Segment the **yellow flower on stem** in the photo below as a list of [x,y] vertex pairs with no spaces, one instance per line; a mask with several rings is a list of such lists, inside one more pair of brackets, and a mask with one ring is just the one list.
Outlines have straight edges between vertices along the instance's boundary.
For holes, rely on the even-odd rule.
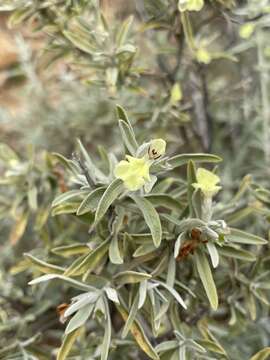
[[201,47],[202,48],[198,48],[196,52],[196,58],[198,62],[205,64],[209,64],[211,61],[212,60],[211,55],[205,48]]
[[204,0],[179,0],[178,5],[178,7],[181,12],[186,11],[199,11],[203,8],[204,4]]
[[123,181],[126,188],[131,191],[135,191],[139,189],[145,185],[145,183],[151,181],[149,170],[151,163],[145,158],[137,158],[127,155],[126,156],[127,160],[123,160],[118,163],[115,168],[114,172],[115,176]]
[[249,39],[252,35],[254,32],[255,28],[255,24],[251,22],[249,22],[247,23],[242,25],[239,30],[239,34],[241,38],[245,39]]
[[192,184],[195,189],[200,189],[205,196],[206,197],[213,197],[221,188],[221,186],[217,186],[217,185],[220,181],[219,177],[213,173],[203,168],[198,168],[197,172],[196,173],[197,183]]

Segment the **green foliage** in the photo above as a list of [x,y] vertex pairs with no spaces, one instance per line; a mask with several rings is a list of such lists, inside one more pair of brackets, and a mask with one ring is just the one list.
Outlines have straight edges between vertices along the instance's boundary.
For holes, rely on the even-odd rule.
[[[0,5],[0,11],[9,13],[9,26],[20,30],[20,26],[26,26],[28,31],[42,34],[42,51],[32,54],[22,37],[17,37],[20,57],[15,70],[7,73],[9,81],[22,75],[26,81],[20,96],[27,106],[14,117],[5,111],[0,111],[0,119],[11,126],[4,136],[9,144],[0,144],[0,250],[0,359],[48,359],[48,355],[58,359],[153,359],[157,360],[222,359],[266,359],[269,355],[269,272],[269,255],[268,234],[270,194],[268,181],[269,151],[269,1],[226,1],[142,0],[134,2],[122,2],[117,11],[102,1],[69,0],[27,1],[5,0]],[[35,151],[30,145],[25,152],[25,143],[35,143]]]

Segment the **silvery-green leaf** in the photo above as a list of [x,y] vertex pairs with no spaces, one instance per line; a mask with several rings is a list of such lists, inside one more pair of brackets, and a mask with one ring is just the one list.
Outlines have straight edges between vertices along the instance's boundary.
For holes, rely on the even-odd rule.
[[56,360],[65,360],[67,357],[75,341],[79,335],[81,331],[81,328],[77,328],[77,329],[70,333],[65,335],[61,346],[58,352]]
[[105,175],[95,164],[92,160],[90,156],[85,148],[79,139],[77,139],[78,144],[84,159],[86,166],[88,170],[88,173],[94,183],[98,180],[99,181],[106,184],[108,182],[108,178]]
[[172,210],[178,212],[183,210],[183,206],[175,199],[171,196],[166,194],[160,194],[156,193],[154,194],[146,195],[145,198],[151,202],[154,206],[158,206],[162,207],[167,208],[170,210]]
[[206,349],[202,346],[192,339],[187,339],[186,342],[188,344],[189,348],[191,348],[201,353],[206,353]]
[[67,203],[61,204],[56,206],[52,209],[51,214],[52,217],[63,214],[71,214],[76,213],[78,208],[80,204],[80,202],[69,202],[71,203]]
[[189,212],[191,217],[194,217],[195,213],[192,200],[193,198],[193,194],[195,191],[195,190],[192,184],[196,183],[197,182],[196,175],[196,169],[195,165],[193,161],[189,161],[188,163],[187,170],[187,182],[188,188],[187,190],[188,194],[188,198]]
[[267,240],[255,235],[233,228],[230,227],[230,232],[226,237],[229,241],[242,244],[260,245],[267,244]]
[[136,157],[140,158],[147,154],[148,152],[149,147],[151,143],[152,142],[145,142],[139,146],[136,153]]
[[116,281],[118,285],[130,284],[134,283],[138,283],[144,280],[150,279],[152,276],[148,274],[144,273],[137,272],[133,271],[124,271],[119,273],[114,276],[114,280]]
[[116,42],[117,46],[119,46],[123,45],[126,41],[128,33],[133,22],[134,17],[133,16],[129,16],[121,25],[118,30],[116,36]]
[[139,289],[139,298],[138,309],[142,308],[145,302],[147,294],[147,280],[142,280],[144,281],[140,282]]
[[64,314],[65,317],[67,317],[73,314],[82,308],[89,304],[95,304],[100,296],[101,295],[97,292],[90,292],[83,294],[78,298],[77,296],[77,300],[68,307]]
[[109,255],[110,261],[114,264],[121,264],[123,263],[123,259],[119,249],[118,242],[118,236],[116,235],[114,235],[110,243],[109,250]]
[[171,177],[166,177],[166,178],[158,182],[154,187],[152,191],[152,194],[157,194],[166,193],[167,191],[174,182],[177,180]]
[[218,266],[219,262],[219,255],[217,250],[215,244],[211,242],[207,242],[207,244],[206,244],[211,260],[213,267],[216,268]]
[[84,324],[91,315],[92,311],[93,312],[95,304],[89,304],[79,309],[77,313],[72,317],[67,326],[65,332],[65,334],[68,334],[80,327],[84,325]]
[[126,321],[121,335],[122,339],[123,339],[127,336],[130,329],[132,325],[134,320],[135,320],[138,309],[139,300],[139,296],[138,293],[135,297],[135,298],[129,312],[128,317]]
[[154,281],[158,284],[166,289],[177,301],[184,309],[187,309],[187,307],[181,296],[177,293],[175,289],[163,282],[159,281]]
[[209,351],[223,355],[225,355],[226,354],[222,347],[217,343],[209,339],[200,339],[196,341],[201,345],[201,346]]
[[39,283],[44,282],[55,279],[59,279],[64,281],[66,282],[73,287],[84,291],[91,291],[96,290],[95,288],[91,286],[73,279],[59,274],[47,274],[40,277],[34,279],[27,284],[32,285],[34,285]]
[[67,274],[71,274],[73,271],[73,269],[75,269],[81,264],[83,260],[87,258],[89,254],[94,250],[89,247],[88,251],[84,253],[75,259],[67,269],[66,268],[65,275]]
[[81,170],[77,164],[72,160],[66,158],[62,155],[57,153],[52,153],[52,157],[56,158],[61,164],[69,170],[76,176],[79,174],[80,174]]
[[150,193],[157,180],[157,177],[154,175],[150,175],[150,181],[146,182],[144,186],[145,191],[146,193]]
[[201,250],[197,248],[194,254],[194,258],[197,269],[201,280],[208,298],[212,308],[216,310],[218,306],[218,298],[216,288],[211,271],[208,261],[205,254]]
[[129,120],[126,112],[120,105],[116,105],[117,116],[119,120],[122,120],[127,123],[132,132],[132,133],[135,138],[135,135],[131,124]]
[[86,257],[83,257],[81,262],[79,263],[76,262],[76,267],[72,266],[72,265],[66,270],[65,275],[67,276],[71,276],[83,274],[86,270],[89,273],[93,271],[103,259],[108,250],[109,246],[109,238],[102,243],[95,249],[89,253]]
[[82,51],[91,55],[96,54],[94,53],[98,50],[97,49],[93,44],[93,43],[89,41],[85,38],[81,36],[75,32],[67,30],[63,30],[65,31],[62,31],[63,35],[76,47]]
[[103,186],[92,191],[88,194],[86,196],[82,202],[81,203],[77,211],[77,215],[79,216],[91,211],[91,212],[96,210],[99,202],[101,198],[105,191],[105,189]]
[[150,253],[157,250],[156,249],[156,248],[154,244],[152,243],[145,243],[147,244],[143,244],[137,248],[135,252],[133,253],[133,257],[137,257],[142,256],[146,254]]
[[265,347],[265,348],[261,350],[255,354],[249,359],[251,360],[267,360],[269,358],[270,354],[270,347]]
[[181,345],[183,346],[180,345],[178,351],[179,356],[179,360],[186,360],[186,349],[187,351],[185,344]]
[[106,317],[107,322],[105,326],[105,331],[103,341],[101,347],[101,360],[107,360],[108,358],[109,351],[111,339],[111,317],[109,307],[107,300],[103,298],[105,314],[105,319]]
[[95,224],[97,224],[103,217],[112,203],[114,202],[124,189],[123,182],[119,179],[115,179],[107,188],[100,200],[96,211],[95,218]]
[[108,298],[112,301],[119,304],[120,303],[119,300],[117,292],[114,288],[109,287],[105,287],[104,289],[106,293]]
[[181,245],[183,241],[185,238],[186,234],[184,233],[180,233],[175,243],[174,250],[174,258],[178,258],[177,257],[180,251]]
[[146,198],[142,198],[138,196],[134,195],[130,195],[130,196],[135,202],[141,211],[142,211],[145,221],[149,228],[151,232],[154,244],[157,248],[160,245],[162,237],[162,230],[160,221],[159,216],[157,212],[153,206]]
[[31,210],[36,211],[38,207],[37,200],[38,192],[36,186],[34,186],[27,192],[29,206]]
[[109,177],[111,181],[113,179],[115,166],[117,165],[118,161],[116,157],[113,153],[109,153],[108,155],[109,165]]
[[133,157],[134,155],[135,157],[138,147],[137,140],[136,142],[135,136],[131,128],[128,123],[122,120],[119,120],[119,125],[122,138],[125,145],[127,149]]
[[170,340],[163,342],[159,344],[155,347],[155,350],[159,353],[161,353],[169,351],[174,349],[178,347],[179,343],[177,340]]
[[27,6],[25,7],[16,9],[9,18],[8,23],[9,27],[11,28],[16,26],[30,18],[33,14],[34,16],[35,11],[32,6]]
[[53,202],[52,203],[52,207],[55,207],[59,205],[74,199],[76,200],[80,199],[84,196],[88,194],[89,190],[90,189],[80,189],[76,190],[71,190],[61,194],[55,198]]
[[77,243],[75,244],[61,246],[51,249],[51,252],[57,255],[64,257],[69,257],[75,255],[88,253],[90,249],[91,250],[88,244],[83,244]]
[[21,239],[24,234],[26,230],[27,224],[28,226],[29,212],[27,211],[22,213],[17,217],[9,235],[9,241],[13,246],[17,244],[17,242]]
[[256,260],[256,258],[255,254],[249,251],[232,246],[229,246],[225,245],[219,248],[219,253],[224,256],[231,258],[234,258],[245,261],[250,261],[252,262]]
[[176,273],[176,264],[175,259],[173,255],[174,254],[171,254],[168,265],[167,277],[166,281],[167,285],[173,288],[174,288],[175,277]]
[[66,270],[64,268],[51,264],[48,263],[39,259],[28,253],[25,253],[24,255],[34,267],[38,269],[40,272],[48,274],[64,274],[62,273]]
[[[146,336],[142,327],[139,322],[135,319],[130,329],[131,332],[140,348],[152,359],[155,360],[159,360],[159,356],[158,355],[152,346],[150,342]],[[122,306],[118,305],[117,304],[117,308],[121,315],[124,320],[125,321],[126,321],[128,317],[128,313],[127,312]]]
[[195,154],[182,154],[174,156],[168,159],[167,162],[171,168],[175,168],[183,165],[186,164],[190,161],[192,161],[196,163],[214,163],[221,162],[222,158],[216,155],[208,154],[199,154],[193,153]]
[[117,49],[116,54],[118,55],[122,55],[121,54],[126,52],[129,53],[135,53],[137,49],[134,45],[130,44],[126,44],[118,48]]

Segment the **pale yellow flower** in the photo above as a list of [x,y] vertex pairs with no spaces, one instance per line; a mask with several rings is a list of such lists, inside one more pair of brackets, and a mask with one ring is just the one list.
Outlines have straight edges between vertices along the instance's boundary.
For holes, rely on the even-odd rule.
[[209,64],[211,61],[212,60],[211,55],[205,48],[201,47],[202,48],[198,48],[196,52],[196,58],[198,62],[205,64]]
[[165,154],[166,148],[166,142],[162,139],[155,139],[150,142],[150,144],[148,154],[149,155],[149,159],[156,159],[160,157]]
[[205,196],[207,197],[211,197],[215,195],[221,188],[221,186],[217,186],[217,185],[220,181],[219,177],[213,173],[203,168],[198,168],[197,172],[196,173],[197,183],[192,184],[195,189],[200,189]]
[[186,11],[199,11],[203,8],[204,4],[204,0],[179,0],[178,5],[178,7],[181,12]]
[[170,103],[173,105],[177,104],[182,98],[183,96],[181,87],[179,83],[175,83],[172,88],[171,90]]
[[151,163],[144,158],[137,158],[127,155],[126,156],[127,160],[123,160],[118,163],[115,168],[114,172],[115,176],[123,181],[126,188],[131,191],[135,191],[139,189],[145,185],[145,183],[151,181],[150,177],[149,170]]
[[239,30],[239,34],[241,38],[245,39],[249,39],[253,33],[255,29],[255,24],[251,22],[249,22],[247,23],[242,25]]

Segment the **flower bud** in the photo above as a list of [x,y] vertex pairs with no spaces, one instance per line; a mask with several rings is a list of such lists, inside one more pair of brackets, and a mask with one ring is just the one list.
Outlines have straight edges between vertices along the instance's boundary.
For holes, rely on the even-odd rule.
[[155,139],[151,141],[150,144],[148,151],[149,159],[157,159],[163,155],[165,155],[164,154],[166,150],[166,142],[162,139]]

